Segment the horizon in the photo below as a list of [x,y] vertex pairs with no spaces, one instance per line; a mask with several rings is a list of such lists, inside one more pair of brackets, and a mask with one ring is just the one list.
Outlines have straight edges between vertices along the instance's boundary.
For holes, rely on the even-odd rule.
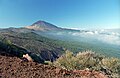
[[[41,20],[40,20],[36,21],[37,22],[39,21],[43,21],[51,24],[56,26],[60,28],[70,29],[77,30],[96,30],[109,29],[120,29],[120,27],[114,28],[116,27],[110,28],[104,28],[106,27],[102,28],[86,28],[74,27],[61,27],[55,24],[51,23],[47,21]],[[21,26],[15,26],[3,27],[0,26],[0,29],[13,28],[23,28],[27,26],[31,26],[33,23],[31,25]],[[35,22],[34,22],[34,23],[35,23]]]
[[[119,27],[117,28],[86,28],[74,27],[61,27],[57,25],[51,23],[47,21],[41,20],[37,20],[39,21],[43,21],[49,23],[58,27],[61,28],[71,29],[76,30],[96,30],[109,29],[120,29]],[[27,26],[29,26],[31,25],[28,25],[24,26],[15,26],[3,27],[0,26],[0,29],[13,28],[23,28]],[[32,22],[31,26],[32,24],[33,24]],[[36,20],[36,22],[37,22],[37,21]],[[34,21],[34,23],[35,23],[35,22]]]
[[70,0],[72,1],[66,0],[67,1],[61,0],[62,1],[54,0],[50,0],[52,1],[46,0],[11,0],[13,1],[5,0],[1,0],[0,2],[0,6],[1,10],[0,11],[1,15],[0,22],[0,28],[6,28],[13,27],[17,28],[31,25],[33,23],[39,20],[47,21],[47,22],[62,28],[66,28],[89,29],[113,29],[120,28],[120,9],[120,5],[119,0],[100,0],[98,1],[94,0],[88,1],[90,0]]

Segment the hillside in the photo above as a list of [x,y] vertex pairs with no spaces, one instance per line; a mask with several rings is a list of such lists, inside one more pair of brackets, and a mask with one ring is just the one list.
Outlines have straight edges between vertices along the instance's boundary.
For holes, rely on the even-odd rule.
[[[48,38],[43,36],[44,34],[43,35],[39,35],[32,30],[27,29],[23,28],[7,28],[9,29],[4,29],[0,30],[0,38],[1,42],[9,41],[11,43],[19,47],[21,47],[25,49],[29,52],[39,57],[41,60],[46,61],[53,61],[57,58],[62,54],[63,54],[66,49],[68,49],[72,51],[77,52],[81,50],[81,46],[80,48],[77,44],[77,47],[76,44],[71,43],[73,42],[68,42],[55,39]],[[39,31],[39,33],[43,34],[42,33],[42,32]]]
[[35,62],[28,62],[24,61],[21,59],[15,56],[13,56],[6,54],[8,55],[4,54],[1,54],[2,53],[7,53],[0,50],[0,73],[0,78],[108,78],[107,76],[99,72],[93,71],[82,70],[76,71],[69,71],[58,68],[51,66],[47,65],[39,64]]
[[32,32],[28,33],[13,32],[9,32],[10,31],[6,32],[1,32],[0,34],[0,38],[1,42],[3,42],[7,41],[11,44],[13,44],[17,46],[21,47],[25,49],[29,52],[37,56],[42,60],[44,60],[42,61],[48,60],[52,61],[59,57],[62,53],[64,51],[62,47],[56,44],[54,40],[43,37]]

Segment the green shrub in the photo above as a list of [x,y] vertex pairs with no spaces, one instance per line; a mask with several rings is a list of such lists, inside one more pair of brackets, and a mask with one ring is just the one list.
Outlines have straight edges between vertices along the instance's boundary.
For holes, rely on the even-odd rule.
[[106,68],[115,73],[118,72],[116,73],[120,73],[120,59],[111,57],[112,58],[104,58],[102,61],[102,63]]
[[94,52],[90,51],[80,52],[76,55],[75,55],[71,52],[67,50],[65,54],[58,58],[54,63],[55,66],[57,66],[61,67],[65,69],[71,70],[76,69],[80,69],[91,68],[97,66],[99,63],[99,57],[97,57],[97,56]]
[[12,45],[12,42],[9,40],[8,40],[3,41],[8,45]]
[[53,66],[53,63],[50,61],[44,61],[44,64],[48,65]]
[[58,58],[54,63],[55,66],[60,67],[64,69],[72,70],[76,68],[77,60],[73,54],[73,53],[67,50],[65,54]]
[[66,54],[64,54],[55,61],[53,63],[54,66],[60,67],[68,70],[72,70],[76,69],[77,70],[81,69],[85,69],[87,68],[91,70],[95,70],[100,71],[107,73],[113,77],[118,78],[120,75],[120,59],[111,57],[112,58],[108,58],[101,55],[96,54],[95,52],[89,51],[80,52],[75,55],[71,52],[67,50],[65,53]]

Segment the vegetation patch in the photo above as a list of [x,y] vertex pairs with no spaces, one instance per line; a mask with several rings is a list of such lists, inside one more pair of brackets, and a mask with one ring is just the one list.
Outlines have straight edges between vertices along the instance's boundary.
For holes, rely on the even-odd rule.
[[94,71],[92,70],[99,71],[100,71],[110,76],[111,77],[115,78],[119,78],[120,76],[120,59],[111,57],[106,57],[99,54],[97,54],[94,52],[90,51],[86,51],[80,52],[75,55],[73,54],[74,53],[67,50],[65,53],[66,54],[64,54],[55,61],[53,63],[49,62],[47,62],[51,65],[62,68],[68,70],[87,70]]

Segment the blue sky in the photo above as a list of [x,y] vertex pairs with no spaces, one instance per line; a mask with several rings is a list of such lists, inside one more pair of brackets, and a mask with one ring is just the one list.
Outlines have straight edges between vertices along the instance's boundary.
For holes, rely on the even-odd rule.
[[60,27],[73,28],[85,28],[89,29],[106,28],[120,28],[120,0],[0,0],[0,28],[13,27],[18,27],[31,25],[33,23],[39,20],[43,20],[56,25]]

